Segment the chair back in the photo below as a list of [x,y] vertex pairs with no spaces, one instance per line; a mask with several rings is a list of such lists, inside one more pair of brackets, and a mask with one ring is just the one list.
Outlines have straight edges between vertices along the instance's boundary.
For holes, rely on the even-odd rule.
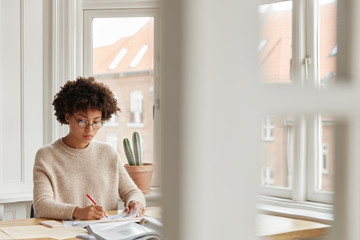
[[37,217],[34,210],[33,204],[31,204],[30,217],[31,218],[36,218]]

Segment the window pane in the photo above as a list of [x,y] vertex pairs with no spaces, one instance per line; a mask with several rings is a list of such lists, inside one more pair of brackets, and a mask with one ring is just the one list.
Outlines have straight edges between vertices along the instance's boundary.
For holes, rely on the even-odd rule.
[[319,48],[320,58],[320,87],[325,88],[332,85],[336,79],[336,68],[337,46],[337,40],[336,36],[337,32],[337,0],[319,0],[319,19],[320,21],[319,26],[320,44],[319,42],[320,50]]
[[320,122],[320,137],[319,152],[317,178],[318,183],[317,190],[324,191],[333,191],[334,167],[334,146],[335,148],[334,141],[335,122],[332,116],[326,115],[322,115]]
[[[292,184],[292,173],[293,161],[292,154],[293,150],[294,128],[294,122],[292,117],[281,117],[267,116],[262,123],[262,144],[261,142],[263,156],[261,164],[260,183],[264,186],[273,186],[285,188],[291,188]],[[264,132],[267,132],[266,138],[264,138]]]
[[124,163],[127,162],[123,149],[123,138],[127,137],[131,141],[132,132],[136,130],[140,133],[143,147],[143,162],[153,162],[153,114],[154,92],[154,19],[151,17],[132,17],[128,18],[93,18],[93,74],[97,80],[106,84],[113,90],[121,109],[121,113],[109,120],[97,134],[96,139],[107,142],[115,148],[119,153]]
[[292,52],[292,1],[287,1],[262,5],[258,7],[260,28],[259,41],[259,46],[258,50],[259,54],[259,62],[261,77],[262,81],[266,83],[291,83],[290,75]]

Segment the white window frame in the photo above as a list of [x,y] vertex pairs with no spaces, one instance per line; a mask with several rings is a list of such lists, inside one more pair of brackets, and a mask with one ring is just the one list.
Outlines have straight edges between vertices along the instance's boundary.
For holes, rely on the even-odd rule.
[[272,168],[270,167],[262,167],[261,170],[261,181],[263,186],[271,186],[274,182],[274,172]]
[[329,144],[326,142],[322,142],[321,155],[321,173],[324,174],[328,174],[329,172]]
[[123,1],[115,0],[104,1],[102,0],[69,0],[67,1],[56,1],[45,4],[52,8],[52,14],[48,14],[47,17],[52,24],[45,25],[46,29],[49,33],[47,40],[52,49],[51,58],[47,64],[51,71],[45,71],[46,78],[54,80],[47,87],[52,89],[51,94],[46,94],[46,102],[50,103],[45,107],[46,117],[45,125],[48,130],[44,140],[45,143],[50,143],[59,138],[65,136],[68,132],[68,126],[59,124],[54,116],[51,103],[54,95],[59,91],[60,87],[64,85],[67,80],[73,80],[80,76],[87,76],[91,75],[88,70],[84,70],[84,68],[89,69],[89,60],[85,50],[93,43],[84,37],[85,28],[84,19],[85,12],[101,13],[103,17],[108,17],[119,12],[132,16],[142,16],[152,14],[154,17],[154,76],[157,83],[154,87],[154,157],[157,161],[153,178],[153,185],[159,186],[161,177],[160,173],[161,159],[161,134],[160,121],[161,117],[160,100],[160,48],[160,0]]
[[141,90],[134,90],[130,92],[130,111],[132,115],[132,122],[129,123],[135,125],[133,126],[144,127],[144,123],[142,121],[142,116],[143,108],[142,110],[143,100],[143,94]]
[[[89,1],[89,5],[85,3],[83,4],[89,8],[84,10],[83,13],[84,38],[83,45],[83,71],[85,76],[92,76],[92,45],[93,47],[92,38],[92,19],[95,18],[130,17],[154,17],[154,102],[154,146],[153,144],[154,149],[155,169],[152,186],[160,186],[161,174],[160,176],[161,157],[160,150],[161,152],[160,137],[161,128],[160,121],[161,117],[160,100],[160,88],[161,84],[160,73],[160,13],[159,9],[160,5],[159,1],[148,1],[149,5],[149,8],[143,8],[146,7],[143,2],[142,4],[136,2],[132,4],[128,3],[124,5],[121,4],[115,8],[104,9],[107,3],[102,7],[90,4],[93,1]],[[101,4],[100,0],[99,4]]]
[[321,171],[322,153],[321,147],[322,149],[322,120],[320,115],[317,115],[310,121],[308,142],[308,159],[307,163],[308,165],[307,169],[308,173],[307,196],[306,200],[317,202],[327,203],[331,204],[334,195],[333,192],[329,192],[320,190],[318,190],[321,183],[318,175]]
[[274,186],[275,185],[269,186],[261,186],[261,194],[268,196],[284,198],[288,198],[289,199],[293,198],[293,193],[292,189],[294,188],[294,183],[297,183],[297,181],[293,181],[295,178],[294,174],[299,174],[294,170],[295,158],[294,160],[295,143],[296,145],[295,132],[299,130],[293,127],[297,125],[295,124],[291,121],[292,122],[285,122],[284,124],[287,128],[287,143],[288,149],[287,149],[288,173],[288,178],[289,184],[289,188]]
[[[319,137],[321,136],[321,120],[319,116],[310,117],[296,116],[295,127],[293,132],[294,136],[289,136],[288,142],[292,138],[295,144],[287,146],[294,146],[292,150],[288,149],[288,158],[293,156],[293,180],[291,189],[283,188],[272,186],[261,186],[260,190],[261,194],[268,196],[286,198],[299,202],[315,201],[316,202],[328,204],[332,204],[333,193],[316,190],[317,182],[316,175],[319,167],[321,140]],[[318,41],[319,37],[318,32],[318,0],[306,1],[293,0],[292,37],[292,58],[291,73],[292,85],[310,87],[320,89],[319,72],[319,56]],[[259,5],[279,2],[284,2],[289,0],[261,0]],[[310,64],[306,66],[307,70],[306,72],[304,62],[307,57],[310,57]],[[294,86],[280,86],[291,90]],[[270,88],[276,88],[278,84],[271,84]],[[295,155],[290,157],[291,152]]]
[[263,119],[262,126],[262,140],[265,141],[274,141],[274,137],[275,125],[273,119],[273,117],[268,115],[269,116],[265,116],[267,117]]
[[[87,76],[92,76],[92,65],[93,61],[92,56],[92,48],[93,44],[92,39],[92,18],[104,18],[127,17],[153,17],[154,19],[154,55],[154,72],[158,71],[159,61],[159,25],[159,9],[143,9],[135,8],[133,9],[105,9],[97,10],[93,9],[89,10],[84,10],[84,39],[86,39],[83,44],[84,44],[83,59],[83,64],[84,74]],[[155,91],[157,90],[155,84]]]

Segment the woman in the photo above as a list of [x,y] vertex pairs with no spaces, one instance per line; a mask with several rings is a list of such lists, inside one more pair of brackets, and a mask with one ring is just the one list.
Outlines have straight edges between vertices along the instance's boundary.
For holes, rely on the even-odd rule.
[[[97,132],[102,126],[104,121],[109,120],[113,114],[120,110],[112,92],[106,85],[95,81],[93,77],[85,78],[80,77],[75,81],[68,81],[55,96],[53,103],[56,118],[60,123],[69,125],[69,134],[51,144],[43,147],[37,152],[34,167],[34,210],[38,217],[61,219],[102,219],[108,210],[116,210],[118,206],[118,197],[120,196],[128,212],[134,211],[140,206],[139,217],[145,213],[145,200],[143,195],[126,172],[118,155],[110,145],[93,140]],[[87,195],[88,194],[96,201],[97,205],[92,204]]]

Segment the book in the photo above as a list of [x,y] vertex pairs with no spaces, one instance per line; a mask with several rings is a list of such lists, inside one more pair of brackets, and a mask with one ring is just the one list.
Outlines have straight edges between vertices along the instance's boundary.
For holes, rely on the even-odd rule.
[[123,240],[143,239],[141,240],[149,239],[160,240],[161,235],[160,230],[160,226],[158,221],[154,222],[152,218],[146,217],[148,219],[140,224],[135,222],[115,222],[101,223],[91,224],[86,227],[90,235],[94,236],[98,239],[106,240],[110,239]]
[[139,224],[149,228],[156,231],[156,232],[160,233],[162,232],[162,228],[163,226],[161,222],[155,218],[150,217],[146,216],[144,217],[143,217]]

